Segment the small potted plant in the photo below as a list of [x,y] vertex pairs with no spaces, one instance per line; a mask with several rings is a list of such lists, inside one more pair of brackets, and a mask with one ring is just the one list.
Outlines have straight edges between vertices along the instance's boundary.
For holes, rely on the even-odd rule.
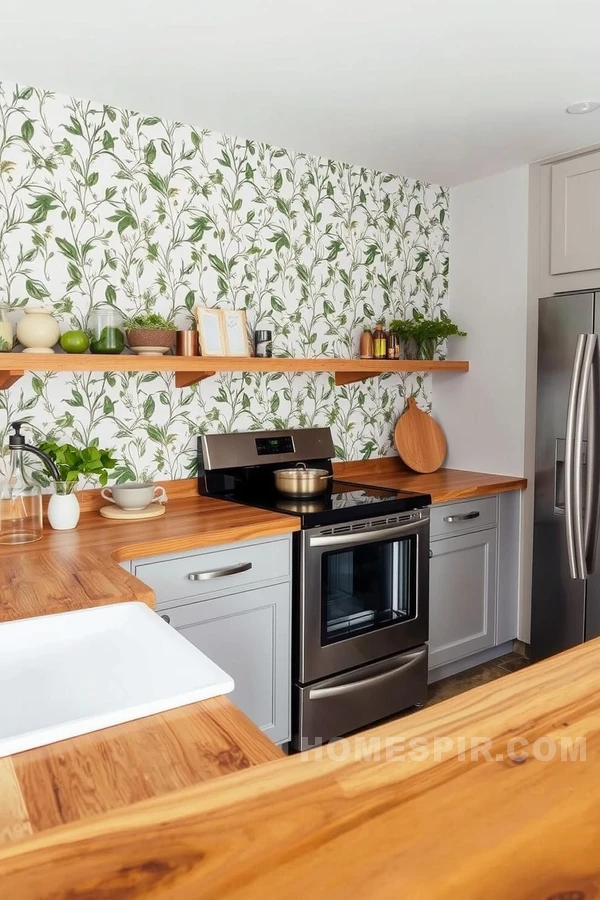
[[156,313],[142,313],[130,318],[126,322],[126,335],[129,346],[136,354],[152,356],[162,355],[172,349],[176,338],[177,327],[171,319],[167,319]]
[[452,336],[466,336],[466,332],[461,331],[452,320],[446,311],[442,310],[438,319],[429,319],[422,313],[414,308],[412,318],[407,320],[396,320],[391,323],[390,330],[398,335],[405,345],[406,359],[434,359],[443,341]]
[[112,451],[99,448],[94,445],[81,449],[69,444],[60,444],[52,439],[39,443],[39,448],[54,461],[60,474],[61,480],[53,483],[55,492],[50,499],[48,509],[48,521],[55,530],[71,530],[76,527],[80,516],[80,507],[75,492],[80,476],[96,476],[102,487],[106,485],[108,478],[108,470],[114,469],[118,462],[112,457]]

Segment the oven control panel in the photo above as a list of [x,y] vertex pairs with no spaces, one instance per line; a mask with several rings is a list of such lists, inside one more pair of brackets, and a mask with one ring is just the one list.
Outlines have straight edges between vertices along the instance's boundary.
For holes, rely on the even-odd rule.
[[291,435],[286,435],[282,436],[255,438],[257,455],[261,456],[272,455],[277,455],[285,453],[294,453],[295,449],[293,439]]

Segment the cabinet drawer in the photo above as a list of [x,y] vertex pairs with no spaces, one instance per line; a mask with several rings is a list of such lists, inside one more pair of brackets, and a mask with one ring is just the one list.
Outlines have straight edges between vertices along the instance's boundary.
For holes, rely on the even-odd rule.
[[463,501],[431,507],[430,518],[430,530],[431,538],[450,535],[495,526],[497,519],[497,496],[495,496]]
[[157,605],[170,601],[235,590],[260,582],[288,578],[290,573],[290,542],[286,539],[259,544],[232,546],[225,549],[206,550],[200,553],[185,554],[148,562],[141,561],[134,564],[133,574],[153,589],[156,596]]

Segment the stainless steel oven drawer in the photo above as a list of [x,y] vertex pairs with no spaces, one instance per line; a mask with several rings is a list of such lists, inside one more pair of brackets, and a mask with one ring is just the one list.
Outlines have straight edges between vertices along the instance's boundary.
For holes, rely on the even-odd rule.
[[418,703],[424,703],[427,698],[427,669],[428,647],[424,645],[414,649],[336,676],[325,679],[308,686],[293,685],[293,725],[292,746],[297,750],[303,750],[369,725],[380,719],[390,716]]

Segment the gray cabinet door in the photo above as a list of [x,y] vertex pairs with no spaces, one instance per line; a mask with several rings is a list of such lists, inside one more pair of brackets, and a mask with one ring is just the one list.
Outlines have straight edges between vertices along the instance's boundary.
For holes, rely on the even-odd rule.
[[430,670],[495,645],[496,580],[497,558],[497,530],[492,528],[460,536],[442,539],[431,543],[432,556],[430,560],[430,610],[429,665]]
[[576,272],[600,268],[600,151],[561,161],[552,165],[551,206],[551,275]]
[[159,611],[178,631],[226,671],[234,679],[235,687],[230,697],[241,710],[277,744],[290,740],[290,686],[291,654],[290,627],[290,584],[285,583],[171,607],[162,605]]

